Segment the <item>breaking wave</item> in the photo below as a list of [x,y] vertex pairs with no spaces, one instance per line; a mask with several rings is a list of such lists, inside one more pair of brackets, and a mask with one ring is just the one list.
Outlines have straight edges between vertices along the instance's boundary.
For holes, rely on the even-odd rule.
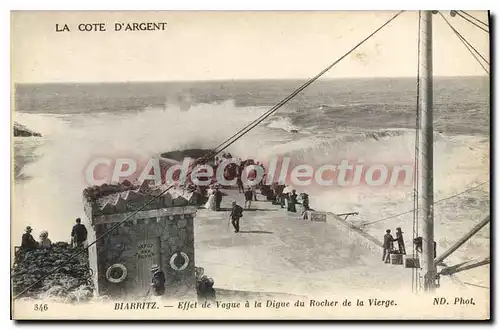
[[272,119],[270,123],[266,127],[272,128],[279,129],[283,130],[287,132],[298,131],[300,131],[300,127],[294,125],[289,117],[279,117],[276,119]]
[[[192,105],[188,111],[180,111],[179,106],[168,104],[164,107],[140,109],[135,111],[104,113],[83,113],[67,115],[28,114],[18,113],[15,120],[44,135],[35,149],[38,158],[34,161],[25,163],[22,170],[29,179],[16,182],[14,211],[16,215],[14,233],[22,233],[22,227],[29,224],[37,230],[48,229],[51,240],[68,240],[73,219],[82,215],[81,193],[86,185],[83,172],[88,162],[96,157],[149,157],[166,151],[195,148],[208,149],[216,146],[269,109],[262,107],[236,107],[233,100],[219,103]],[[319,133],[314,131],[314,125],[300,125],[286,116],[270,118],[268,125],[261,125],[227,148],[235,156],[265,160],[275,155],[284,155],[306,161],[311,165],[337,164],[343,159],[363,160],[371,163],[412,164],[414,152],[414,130],[406,129],[369,130],[352,128],[332,127],[329,132]],[[489,176],[489,141],[483,137],[461,136],[448,137],[438,134],[436,138],[435,155],[435,187],[437,196],[449,195]],[[366,190],[362,187],[345,189],[337,187],[310,200],[313,208],[336,212],[340,212],[361,209],[366,219],[411,208],[411,187],[404,187],[391,191],[380,191]],[[19,150],[26,149],[33,139],[17,140]],[[289,131],[297,129],[301,134],[293,134]]]

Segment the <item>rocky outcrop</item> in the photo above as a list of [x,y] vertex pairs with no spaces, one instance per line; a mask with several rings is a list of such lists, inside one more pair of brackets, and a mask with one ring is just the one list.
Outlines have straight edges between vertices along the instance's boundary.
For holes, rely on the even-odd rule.
[[[32,285],[34,286],[20,296],[38,299],[52,299],[63,302],[87,301],[93,297],[93,285],[91,279],[91,272],[88,266],[88,259],[85,252],[78,256],[74,255],[77,250],[71,248],[68,243],[62,242],[52,244],[51,248],[40,248],[33,250],[20,250],[16,252],[15,261],[12,273],[13,294],[17,295]],[[58,266],[62,266],[56,272],[52,273]]]
[[27,137],[34,136],[39,137],[43,136],[39,133],[33,131],[29,129],[24,125],[14,122],[13,133],[15,137]]

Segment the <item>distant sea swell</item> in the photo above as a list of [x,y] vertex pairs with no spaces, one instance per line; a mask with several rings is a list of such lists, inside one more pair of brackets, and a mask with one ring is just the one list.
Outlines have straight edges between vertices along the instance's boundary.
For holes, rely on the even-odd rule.
[[[16,120],[43,134],[43,138],[16,138],[15,143],[17,219],[25,225],[35,220],[45,225],[54,239],[68,236],[61,226],[81,212],[81,192],[85,185],[81,171],[94,155],[137,154],[146,156],[181,148],[210,148],[217,145],[266,111],[301,82],[295,81],[223,81],[225,82],[18,85],[16,89]],[[357,79],[320,81],[229,148],[234,155],[264,159],[276,155],[290,155],[298,159],[305,159],[313,165],[328,163],[344,158],[391,162],[413,162],[416,104],[414,79]],[[439,196],[450,195],[489,176],[489,83],[485,78],[436,78],[435,105],[435,163],[435,189]],[[355,189],[335,190],[311,200],[314,207],[335,212],[362,208],[363,217],[372,218],[389,210],[395,213],[411,206],[411,186],[408,191],[380,192],[376,195]]]

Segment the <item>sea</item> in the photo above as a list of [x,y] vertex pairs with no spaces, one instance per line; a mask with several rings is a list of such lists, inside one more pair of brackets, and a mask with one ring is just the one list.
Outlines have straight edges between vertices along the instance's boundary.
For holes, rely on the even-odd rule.
[[[146,157],[168,151],[189,148],[213,148],[267,111],[304,82],[299,80],[230,80],[226,81],[33,84],[19,84],[15,86],[14,120],[43,135],[39,137],[14,137],[13,242],[19,242],[24,226],[31,225],[36,233],[46,229],[52,241],[69,240],[74,218],[83,216],[82,191],[87,185],[83,173],[90,160],[102,156],[133,156]],[[417,86],[415,78],[320,79],[227,149],[233,156],[265,160],[277,155],[288,156],[311,165],[336,164],[343,159],[386,164],[415,164]],[[443,251],[490,212],[490,80],[485,77],[435,77],[434,82],[434,196],[435,234],[439,252]],[[421,225],[417,225],[412,214],[414,189],[412,184],[387,187],[334,186],[317,190],[305,186],[296,189],[310,193],[310,204],[313,209],[338,213],[359,212],[348,220],[357,225],[376,222],[363,228],[373,235],[382,237],[387,228],[401,227],[408,237],[421,233]],[[453,256],[458,261],[489,256],[490,248],[489,224]]]

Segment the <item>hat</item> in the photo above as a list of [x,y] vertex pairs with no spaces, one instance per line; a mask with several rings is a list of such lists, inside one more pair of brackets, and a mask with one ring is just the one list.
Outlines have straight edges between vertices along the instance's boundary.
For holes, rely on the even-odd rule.
[[399,232],[403,233],[401,229],[401,227],[397,227],[396,230],[397,231],[401,231]]
[[32,227],[31,226],[27,226],[26,228],[26,232],[28,232],[32,231]]
[[159,266],[155,264],[156,265],[151,266],[150,270],[152,271],[150,272],[155,272],[159,270],[160,268]]
[[48,237],[48,231],[45,230],[41,232],[39,236],[39,237],[43,237],[44,238]]
[[204,272],[204,268],[200,267],[195,267],[195,273],[197,278],[201,278],[199,277],[203,276]]
[[232,205],[235,205],[236,203],[236,201],[234,199],[232,202]]
[[387,228],[386,233],[390,233],[391,231],[392,230],[388,229]]

